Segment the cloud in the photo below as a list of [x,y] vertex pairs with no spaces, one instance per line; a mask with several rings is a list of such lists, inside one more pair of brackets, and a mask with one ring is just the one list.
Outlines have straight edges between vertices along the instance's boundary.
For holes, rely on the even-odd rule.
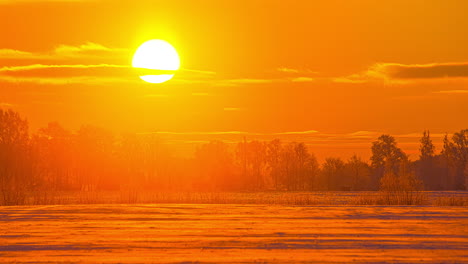
[[314,134],[319,132],[316,130],[308,130],[306,131],[297,131],[281,132],[273,133],[270,135],[297,135]]
[[182,69],[182,70],[190,73],[202,75],[206,75],[211,76],[216,74],[216,72],[212,71],[200,70],[186,69]]
[[371,76],[377,77],[381,76],[385,78],[398,79],[421,79],[444,78],[451,78],[468,77],[468,63],[467,62],[463,63],[444,63],[422,64],[411,64],[385,63],[377,64],[370,68],[367,74]]
[[93,65],[81,65],[77,64],[73,65],[52,65],[36,64],[32,64],[34,65],[16,66],[7,66],[0,68],[0,73],[24,72],[28,72],[36,70],[53,69],[87,69],[108,68],[131,68],[130,66],[122,65],[101,64]]
[[3,77],[17,78],[18,80],[32,78],[57,78],[90,77],[101,77],[105,76],[110,77],[125,76],[125,75],[129,76],[131,67],[130,66],[105,64],[91,65],[53,65],[35,64],[33,65],[4,67],[0,68],[0,78]]
[[12,49],[0,49],[0,59],[16,59],[27,58],[27,59],[34,58],[38,58],[33,53],[29,52]]
[[[315,134],[319,132],[316,130],[307,130],[305,131],[291,131],[281,132],[263,133],[257,132],[235,131],[228,131],[200,132],[201,131],[195,132],[176,132],[162,131],[152,132],[155,134],[161,134],[182,135],[233,135],[231,134],[240,135],[238,134],[245,135],[267,136],[286,135],[300,135]],[[240,109],[238,108],[233,108],[236,109]]]
[[244,78],[240,78],[238,79],[216,79],[210,80],[206,83],[208,83],[214,86],[236,86],[244,84],[263,84],[272,83],[276,81],[277,80],[271,79],[254,79]]
[[311,69],[297,69],[285,67],[280,67],[276,69],[279,72],[291,74],[317,74],[318,72],[310,70]]
[[332,78],[332,81],[338,83],[344,83],[359,84],[366,83],[368,80],[363,76],[358,74],[354,74],[344,77],[340,77]]
[[[16,83],[21,82],[44,84],[90,84],[129,83],[143,83],[137,76],[148,74],[162,74],[166,71],[139,69],[134,68],[129,65],[101,64],[77,64],[69,65],[53,64],[49,65],[45,64],[32,64],[34,65],[14,66],[7,66],[0,68],[0,81],[12,82]],[[196,80],[204,80],[207,78],[212,78],[213,72],[181,69],[177,74],[185,78]]]
[[365,139],[371,138],[375,138],[378,134],[377,132],[373,131],[358,131],[351,133],[347,134],[348,137],[353,138],[367,138]]
[[[121,65],[122,61],[127,61],[130,53],[129,49],[115,48],[109,47],[92,42],[87,42],[80,45],[60,45],[48,52],[33,52],[11,49],[0,49],[0,60],[9,60],[2,63],[4,67],[0,68],[0,81],[7,82],[23,82],[43,84],[67,84],[71,83],[98,84],[100,79],[105,83],[119,83],[136,82],[143,83],[136,77],[140,75],[163,74],[166,72],[144,69],[138,69],[134,68],[129,65]],[[174,83],[211,83],[216,75],[216,72],[206,70],[186,69],[181,69],[177,71],[177,77]],[[28,60],[32,60],[36,64],[25,65],[21,65]],[[228,82],[236,83],[236,80],[228,81]]]
[[83,58],[83,56],[96,57],[105,57],[111,55],[118,55],[125,56],[125,52],[126,53],[130,51],[128,49],[116,48],[110,48],[96,43],[90,42],[80,45],[76,46],[68,45],[60,45],[54,49],[53,55],[54,54],[60,57],[76,57]]
[[420,64],[381,63],[377,63],[368,68],[368,70],[362,73],[341,77],[333,78],[333,82],[346,83],[362,83],[374,81],[383,81],[389,83],[405,83],[424,80],[440,80],[464,78],[468,78],[468,62],[463,62],[459,63],[442,63]]
[[97,77],[93,76],[71,77],[66,78],[60,77],[61,78],[53,77],[55,78],[41,77],[20,77],[0,76],[0,81],[12,83],[27,83],[43,85],[61,85],[76,84],[99,85],[105,85],[118,83],[123,84],[129,84],[142,83],[137,79],[129,79],[110,77]]
[[283,67],[281,68],[277,68],[277,71],[281,72],[290,73],[299,73],[299,70],[290,68]]
[[27,59],[42,60],[58,60],[81,59],[87,59],[91,58],[104,60],[117,57],[125,58],[130,51],[128,49],[107,47],[103,45],[92,42],[87,42],[77,46],[61,44],[52,50],[47,52],[31,52],[12,49],[0,49],[0,59],[10,59],[23,60]]
[[[178,132],[162,131],[143,134],[157,134],[166,140],[176,140],[182,143],[187,143],[193,141],[198,141],[221,140],[227,143],[238,143],[244,136],[249,140],[269,141],[275,139],[279,139],[285,143],[292,142],[303,142],[310,146],[325,146],[328,148],[357,148],[368,149],[371,143],[376,140],[381,135],[385,133],[380,131],[360,131],[345,133],[324,133],[314,130],[308,130],[304,131],[297,131],[275,132],[265,133],[257,132],[235,131]],[[397,140],[400,146],[417,145],[422,134],[416,132],[404,134],[392,134]],[[437,133],[431,133],[431,137],[435,140],[439,141],[443,138],[443,134]]]
[[[44,84],[67,84],[72,83],[99,84],[99,78],[103,78],[103,83],[118,82],[142,82],[136,77],[140,75],[163,74],[165,72],[143,69],[136,69],[128,65],[121,65],[123,59],[127,60],[130,51],[126,49],[110,47],[93,42],[87,42],[80,45],[72,45],[62,44],[57,46],[49,52],[33,52],[11,49],[0,49],[0,60],[10,59],[17,60],[13,65],[23,64],[27,60],[33,60],[36,64],[16,66],[5,66],[0,69],[0,81],[13,82],[26,82]],[[263,84],[297,82],[311,82],[315,79],[301,73],[312,73],[312,71],[287,68],[278,68],[278,71],[289,73],[288,76],[268,76],[264,78],[251,78],[247,76],[240,78],[223,79],[218,77],[216,72],[208,70],[185,69],[179,70],[171,82],[175,84],[203,84],[216,87],[221,86],[263,85]]]
[[441,94],[468,94],[468,90],[445,90],[443,91],[436,91],[432,93]]
[[29,83],[62,85],[65,84],[93,84],[130,83],[139,82],[138,78],[135,78],[136,74],[130,66],[122,65],[101,64],[95,65],[53,65],[36,64],[32,65],[4,67],[0,68],[0,81],[16,83],[23,82]]
[[16,106],[16,104],[8,103],[4,102],[0,102],[0,108],[4,107],[6,108],[10,108]]
[[58,3],[62,2],[63,3],[86,2],[99,1],[97,0],[0,0],[0,5],[3,4],[16,4],[35,3]]
[[294,78],[282,78],[260,79],[248,78],[226,79],[214,79],[208,80],[202,83],[210,84],[214,86],[235,86],[251,84],[253,85],[258,84],[284,83],[293,82],[312,82],[316,80],[314,78],[306,77],[298,77]]
[[295,78],[292,78],[291,81],[294,82],[313,82],[314,80],[313,78],[307,77],[299,77]]
[[236,134],[234,135],[243,134],[248,134],[247,132],[237,131],[216,131],[196,132],[181,132],[161,131],[155,131],[157,132],[153,132],[145,133],[146,134],[157,134],[176,135],[224,135],[228,134],[226,135]]

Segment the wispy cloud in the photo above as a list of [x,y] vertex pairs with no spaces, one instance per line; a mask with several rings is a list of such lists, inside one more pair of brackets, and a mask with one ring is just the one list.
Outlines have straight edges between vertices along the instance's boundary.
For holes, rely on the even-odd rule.
[[[128,65],[104,64],[32,64],[34,65],[11,66],[7,66],[0,68],[0,81],[13,82],[25,82],[43,84],[65,84],[76,83],[91,84],[99,84],[99,80],[102,80],[102,84],[114,83],[143,82],[136,76],[147,74],[160,74],[164,71],[160,71],[141,69],[136,69]],[[176,74],[188,79],[190,81],[212,82],[214,72],[192,70],[186,69],[181,69]]]
[[105,64],[91,65],[53,65],[36,64],[32,65],[4,67],[0,68],[0,80],[10,82],[26,82],[44,84],[58,84],[81,83],[89,83],[98,84],[100,80],[104,83],[115,82],[113,81],[124,82],[132,77],[132,72],[130,66]]
[[285,67],[280,67],[276,69],[279,72],[291,74],[318,74],[318,72],[310,70],[311,69],[300,69]]
[[368,74],[376,77],[381,76],[385,78],[400,79],[421,79],[444,78],[449,78],[468,77],[468,63],[443,63],[421,64],[413,64],[405,65],[407,64],[389,63],[384,63],[376,65],[369,70]]
[[16,104],[8,103],[4,102],[0,102],[0,108],[4,107],[6,108],[10,108],[16,106]]
[[[120,65],[122,58],[127,59],[131,53],[129,49],[110,47],[93,42],[88,42],[78,45],[62,44],[47,52],[33,52],[11,49],[0,49],[0,60],[10,59],[22,61],[33,60],[36,64],[26,65],[22,62],[0,68],[0,81],[13,82],[26,82],[42,84],[68,84],[72,83],[99,84],[100,77],[104,83],[117,82],[143,82],[136,77],[140,75],[162,74],[161,72],[157,73],[152,70],[133,68],[129,65]],[[316,79],[306,75],[314,73],[313,71],[288,68],[278,68],[277,71],[284,73],[279,77],[277,73],[263,78],[252,78],[248,75],[237,78],[221,78],[215,71],[182,68],[176,72],[176,77],[171,80],[174,84],[201,84],[216,87],[222,87],[252,85],[295,82],[300,83],[312,82]]]
[[7,66],[0,68],[0,73],[23,72],[27,72],[35,70],[52,69],[89,69],[110,68],[131,68],[130,66],[122,65],[101,64],[95,65],[81,65],[77,64],[73,65],[52,65],[36,64],[32,64],[34,65],[16,66]]
[[118,57],[126,57],[129,50],[121,48],[112,48],[92,42],[87,42],[80,45],[69,45],[63,44],[56,47],[53,50],[45,52],[32,52],[13,49],[0,49],[0,59],[11,59],[22,60],[26,59],[43,60],[62,60],[94,58],[100,58],[104,60],[106,59]]
[[75,46],[71,45],[60,45],[54,49],[53,55],[67,57],[78,57],[82,58],[84,56],[104,57],[105,56],[114,55],[112,56],[119,55],[124,56],[130,50],[119,48],[111,48],[95,43],[91,42],[87,42],[87,43],[80,45]]
[[[319,132],[315,130],[308,130],[306,131],[295,131],[277,132],[265,133],[257,132],[235,131],[208,131],[204,132],[200,131],[194,132],[179,132],[161,131],[151,132],[154,134],[162,134],[183,135],[233,135],[231,134],[240,135],[247,135],[268,136],[289,135],[300,135],[315,134]],[[239,108],[234,108],[237,109]]]
[[[3,63],[4,67],[0,68],[0,81],[7,82],[24,82],[42,84],[68,84],[72,83],[95,84],[99,84],[99,80],[102,79],[102,84],[113,83],[143,82],[136,76],[151,74],[162,74],[162,71],[157,72],[153,70],[141,69],[136,69],[128,65],[111,64],[108,62],[119,62],[128,58],[131,51],[127,49],[110,47],[100,44],[92,42],[87,42],[80,45],[72,45],[62,44],[47,52],[33,52],[11,49],[0,49],[0,61],[3,60],[7,63]],[[178,77],[175,83],[186,83],[190,84],[201,83],[212,83],[216,75],[214,71],[191,69],[183,68],[176,72]],[[22,61],[34,60],[35,64],[25,65]],[[7,66],[12,61],[20,61],[20,63],[16,62],[11,66]],[[236,80],[228,80],[227,83],[236,83]],[[241,83],[242,79],[237,82]]]
[[295,78],[292,78],[291,81],[294,82],[312,82],[316,79],[308,77],[307,77],[299,77]]
[[237,131],[216,131],[196,132],[180,132],[162,131],[158,131],[154,132],[144,133],[145,134],[157,134],[176,135],[217,135],[236,134],[234,135],[243,134],[248,134],[247,132]]
[[[308,145],[313,146],[341,147],[365,148],[369,148],[370,144],[385,132],[373,131],[359,131],[347,133],[324,133],[314,130],[308,130],[306,131],[293,131],[265,133],[240,131],[224,131],[190,132],[175,132],[165,131],[146,133],[144,134],[157,134],[166,139],[173,140],[178,140],[182,143],[197,140],[220,140],[235,143],[240,141],[244,136],[251,140],[256,140],[267,141],[275,139],[279,139],[285,142],[295,142],[299,141],[304,142]],[[403,145],[417,145],[423,133],[413,132],[415,133],[397,134],[391,134]],[[441,141],[444,135],[440,133],[431,133],[431,137],[437,141]]]
[[237,79],[216,79],[210,80],[207,82],[214,86],[236,86],[246,84],[265,84],[272,83],[276,81],[275,79],[254,79],[244,78],[241,78]]
[[281,68],[277,68],[277,71],[281,72],[290,73],[299,73],[299,70],[297,69],[288,68],[284,67],[279,67]]
[[282,132],[272,133],[269,135],[297,135],[314,134],[319,132],[316,130],[308,130],[306,131],[296,131]]
[[347,83],[356,84],[360,84],[368,82],[368,79],[364,76],[358,74],[355,74],[351,75],[343,77],[338,77],[332,78],[332,81],[338,83]]
[[120,84],[129,84],[142,83],[137,79],[121,78],[111,77],[107,77],[99,76],[101,77],[91,76],[69,77],[21,77],[1,76],[0,74],[0,82],[19,83],[26,83],[44,85],[62,85],[75,84],[98,85],[107,85],[119,83]]
[[0,0],[0,5],[3,4],[16,4],[35,3],[48,3],[46,2],[52,3],[56,2],[57,3],[63,2],[64,3],[72,3],[85,2],[100,1],[98,0]]
[[257,85],[277,83],[289,83],[293,82],[297,83],[301,82],[305,83],[306,82],[311,82],[315,81],[315,79],[310,77],[299,77],[291,78],[287,77],[289,78],[282,78],[260,79],[249,78],[227,79],[215,79],[209,80],[204,83],[210,84],[213,86],[229,86],[252,85]]
[[216,72],[212,71],[201,70],[185,69],[181,69],[183,70],[190,73],[205,75],[212,76],[216,74]]
[[29,59],[32,58],[36,58],[38,57],[34,54],[30,52],[23,51],[12,49],[0,49],[0,59],[20,59],[25,58]]
[[468,94],[468,90],[444,90],[442,91],[436,91],[432,93],[441,94]]
[[368,68],[365,72],[342,77],[333,78],[333,82],[348,83],[362,83],[376,81],[384,81],[388,83],[405,83],[424,80],[445,79],[468,78],[468,62],[463,62],[459,63],[442,63],[420,64],[383,63],[377,63]]

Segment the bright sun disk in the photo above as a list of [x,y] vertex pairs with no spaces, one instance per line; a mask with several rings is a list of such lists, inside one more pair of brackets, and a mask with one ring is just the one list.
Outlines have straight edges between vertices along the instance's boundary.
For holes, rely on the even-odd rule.
[[[136,51],[133,57],[132,64],[133,67],[138,68],[151,70],[155,70],[155,74],[147,75],[141,75],[140,78],[145,81],[151,83],[162,83],[171,79],[175,74],[171,72],[178,70],[180,66],[180,59],[178,54],[174,47],[169,43],[163,40],[149,40],[142,44]],[[157,75],[157,71],[161,71],[161,73]]]

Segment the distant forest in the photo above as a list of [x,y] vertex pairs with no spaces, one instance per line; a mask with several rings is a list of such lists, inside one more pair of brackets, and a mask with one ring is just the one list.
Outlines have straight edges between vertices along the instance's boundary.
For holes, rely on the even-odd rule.
[[277,139],[267,142],[243,140],[234,147],[220,141],[213,141],[199,146],[192,158],[183,158],[172,155],[168,146],[154,135],[128,134],[117,136],[102,128],[87,125],[74,132],[68,131],[57,123],[50,123],[33,134],[29,134],[28,123],[15,110],[0,110],[0,204],[20,204],[29,194],[41,192],[115,190],[194,191],[353,191],[376,190],[398,186],[418,190],[466,190],[468,175],[468,129],[445,136],[443,150],[437,154],[428,130],[423,132],[420,141],[420,153],[418,161],[410,161],[391,135],[382,135],[373,142],[370,163],[354,155],[347,160],[330,157],[321,165],[303,142],[284,143]]

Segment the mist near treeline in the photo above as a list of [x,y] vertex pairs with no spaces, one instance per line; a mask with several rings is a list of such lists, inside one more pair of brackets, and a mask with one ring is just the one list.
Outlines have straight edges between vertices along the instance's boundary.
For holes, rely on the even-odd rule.
[[176,156],[166,142],[151,134],[125,134],[117,136],[102,128],[83,124],[78,131],[69,131],[57,123],[50,123],[36,132],[30,133],[27,120],[12,110],[0,110],[0,173],[1,199],[3,204],[20,204],[30,193],[54,191],[129,190],[180,191],[362,191],[388,188],[393,184],[406,185],[415,190],[465,190],[468,176],[468,129],[445,136],[442,150],[436,151],[428,130],[421,133],[419,158],[411,162],[391,135],[380,135],[372,144],[372,155],[369,161],[353,156],[348,159],[329,157],[320,165],[311,150],[302,142],[283,142],[279,139],[268,141],[241,141],[233,146],[220,140],[198,145],[192,158]]

